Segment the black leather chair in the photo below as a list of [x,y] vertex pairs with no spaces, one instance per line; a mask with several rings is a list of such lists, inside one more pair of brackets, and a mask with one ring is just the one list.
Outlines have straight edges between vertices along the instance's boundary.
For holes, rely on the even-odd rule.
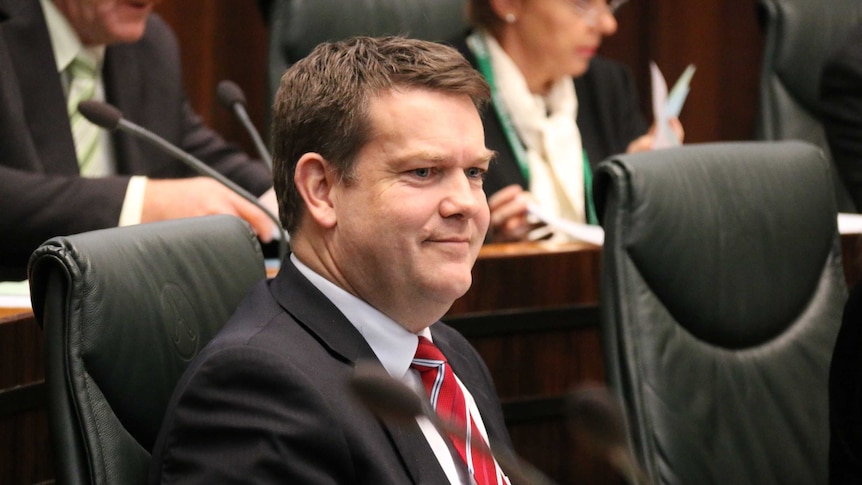
[[266,10],[269,24],[270,41],[269,46],[269,99],[273,99],[284,70],[299,59],[305,56],[320,42],[344,39],[356,35],[401,35],[433,41],[447,41],[466,31],[468,25],[465,13],[466,0],[269,0]]
[[51,239],[38,248],[31,257],[29,273],[34,312],[45,333],[47,411],[58,484],[146,484],[151,448],[157,436],[165,408],[174,386],[191,358],[205,345],[227,320],[251,286],[266,277],[259,242],[246,223],[232,216],[211,216],[103,230]]
[[[823,149],[829,160],[829,148],[818,110],[820,77],[825,61],[845,38],[851,27],[862,20],[862,3],[858,0],[831,0],[824,2],[809,0],[758,0],[758,13],[764,29],[765,40],[760,80],[760,99],[756,122],[756,138],[760,140],[786,140],[793,139],[807,141]],[[833,168],[833,174],[839,211],[855,211],[855,206]]]
[[605,232],[601,289],[603,346],[608,380],[623,403],[629,420],[631,445],[656,484],[826,484],[829,431],[827,390],[829,365],[847,293],[829,167],[821,151],[808,143],[790,141],[704,144],[615,157],[600,165],[595,180],[596,201]]

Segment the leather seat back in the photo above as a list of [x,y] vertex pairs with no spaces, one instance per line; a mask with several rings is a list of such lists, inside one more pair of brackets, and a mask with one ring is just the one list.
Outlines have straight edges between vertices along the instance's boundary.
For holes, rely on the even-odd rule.
[[265,278],[262,252],[256,237],[245,222],[233,216],[210,216],[103,230],[52,239],[40,246],[31,257],[29,270],[33,308],[45,334],[47,406],[57,482],[67,484],[146,484],[151,448],[156,439],[167,402],[187,364],[228,319],[253,284]]
[[827,390],[829,364],[847,293],[829,167],[820,149],[803,142],[750,142],[697,145],[615,157],[601,164],[596,177],[595,193],[605,232],[601,289],[603,346],[609,382],[626,406],[632,445],[656,483],[679,484],[722,483],[751,484],[826,483],[829,435]]

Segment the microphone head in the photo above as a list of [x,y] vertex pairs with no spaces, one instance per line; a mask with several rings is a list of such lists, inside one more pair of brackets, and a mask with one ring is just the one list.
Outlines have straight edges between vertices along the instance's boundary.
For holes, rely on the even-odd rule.
[[122,119],[122,113],[118,109],[111,105],[106,103],[95,101],[83,101],[78,104],[79,112],[88,120],[96,125],[109,130],[115,130]]
[[222,105],[227,108],[232,109],[234,105],[238,103],[244,106],[246,105],[246,100],[242,89],[235,83],[229,80],[222,80],[217,87],[217,98]]
[[389,375],[380,365],[367,362],[358,362],[355,367],[354,374],[350,382],[350,388],[356,398],[377,416],[383,419],[390,419],[401,422],[412,422],[416,417],[424,414],[421,398],[407,386]]

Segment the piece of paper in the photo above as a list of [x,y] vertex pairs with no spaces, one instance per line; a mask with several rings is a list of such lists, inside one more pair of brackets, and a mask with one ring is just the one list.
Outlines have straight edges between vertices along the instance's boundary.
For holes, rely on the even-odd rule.
[[680,141],[669,124],[670,119],[678,117],[688,94],[691,79],[695,71],[695,66],[689,64],[668,94],[666,80],[655,63],[651,61],[650,66],[652,93],[652,99],[656,133],[653,148],[666,148],[680,145]]
[[564,233],[577,240],[582,241],[602,247],[604,240],[604,232],[601,226],[580,223],[564,219],[549,213],[536,204],[529,203],[527,207],[528,213],[532,215],[555,230]]
[[12,282],[0,282],[0,308],[31,308],[30,292],[28,281],[16,281]]
[[837,219],[838,230],[840,234],[862,234],[862,214],[850,213],[839,213]]

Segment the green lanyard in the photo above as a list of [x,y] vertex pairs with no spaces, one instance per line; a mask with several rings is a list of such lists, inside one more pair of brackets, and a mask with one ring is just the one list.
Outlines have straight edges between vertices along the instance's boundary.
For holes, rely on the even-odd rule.
[[[478,32],[473,32],[467,38],[467,44],[477,60],[479,70],[483,75],[490,86],[492,103],[499,118],[506,138],[514,153],[515,158],[522,174],[529,187],[530,175],[526,152],[520,139],[516,133],[510,116],[501,98],[496,86],[489,53],[483,35]],[[598,225],[592,194],[592,174],[586,151],[584,149],[582,158],[587,208],[587,220],[589,224]]]
[[583,169],[583,173],[585,188],[585,195],[587,207],[587,223],[593,225],[599,225],[598,220],[593,199],[592,190],[592,172],[588,157],[586,150],[583,150],[582,155],[584,167]]

